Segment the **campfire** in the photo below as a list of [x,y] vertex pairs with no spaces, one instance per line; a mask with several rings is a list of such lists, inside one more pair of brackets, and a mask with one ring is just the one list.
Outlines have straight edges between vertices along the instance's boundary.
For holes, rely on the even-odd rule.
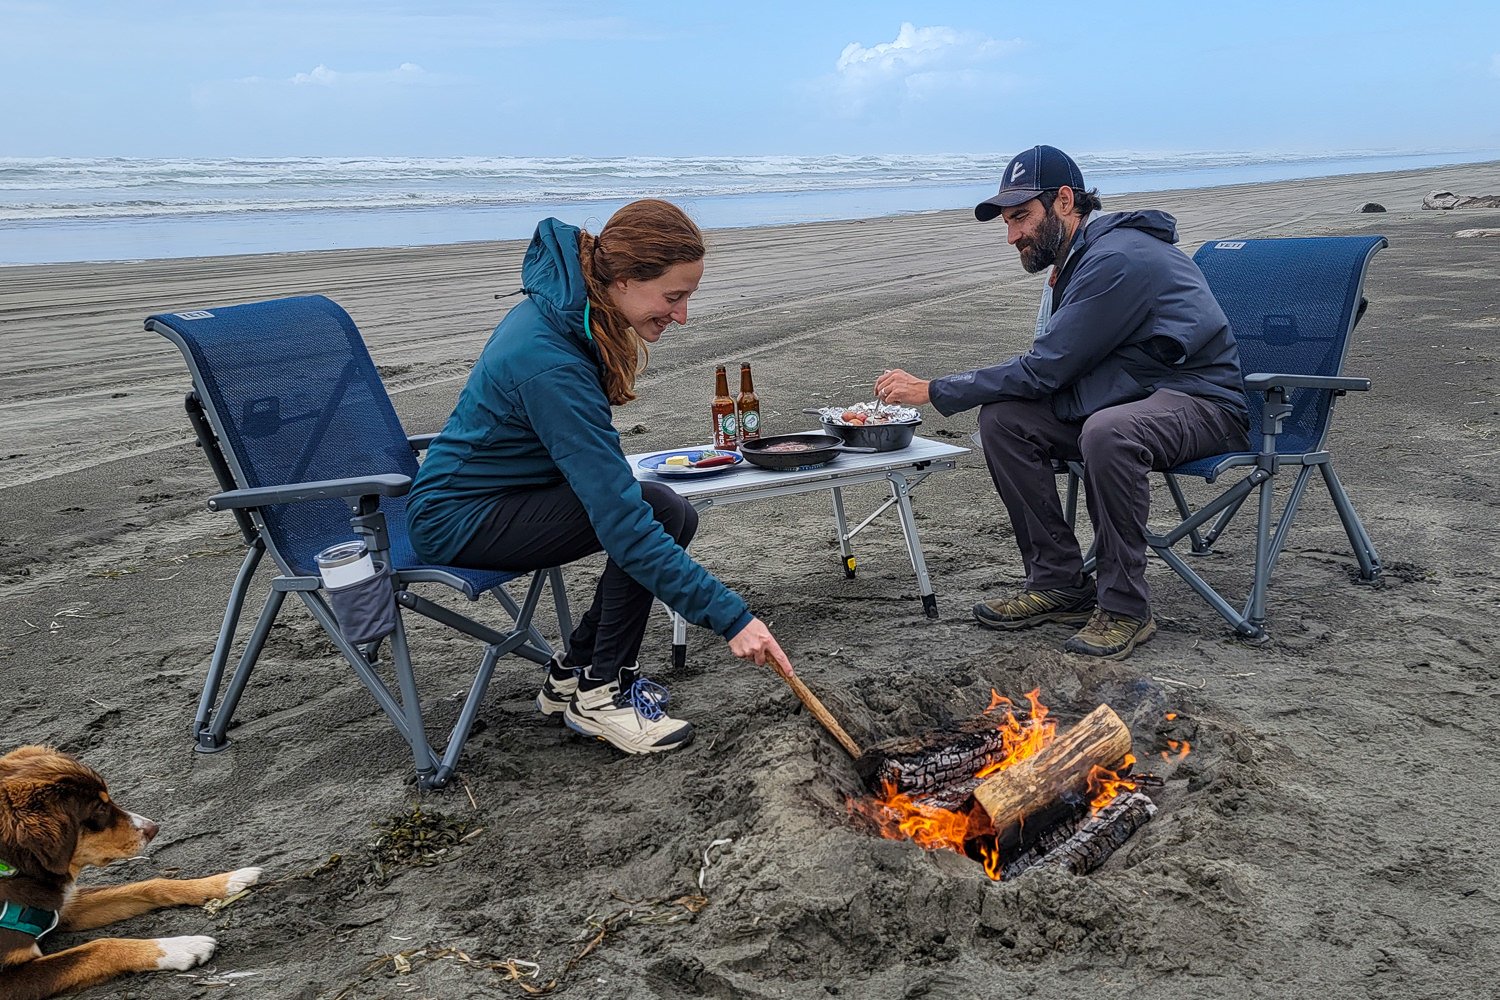
[[[850,810],[870,819],[885,838],[911,841],[929,850],[953,850],[980,863],[991,880],[1007,879],[1037,865],[1056,865],[1081,875],[1095,869],[1157,811],[1141,786],[1161,780],[1135,772],[1129,729],[1107,705],[1101,705],[1062,735],[1036,689],[1026,695],[1029,708],[1018,718],[1015,703],[992,690],[990,704],[981,716],[943,731],[886,741],[861,754],[855,764],[875,797],[851,801]],[[1178,759],[1189,751],[1186,742],[1170,741],[1163,758]]]

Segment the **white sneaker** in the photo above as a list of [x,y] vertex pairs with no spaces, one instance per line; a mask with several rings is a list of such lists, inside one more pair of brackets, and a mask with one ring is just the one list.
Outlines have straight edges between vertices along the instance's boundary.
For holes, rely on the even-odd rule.
[[[544,677],[544,681],[535,699],[535,705],[538,712],[545,717],[554,718],[563,714],[578,687],[577,678],[583,668],[568,668],[563,665],[561,655],[555,653]],[[559,678],[553,674],[567,672],[567,677]]]
[[669,717],[663,707],[670,698],[666,689],[627,670],[622,672],[620,680],[596,688],[576,691],[564,714],[564,723],[577,732],[604,740],[622,751],[633,754],[655,753],[684,747],[692,740],[692,724]]

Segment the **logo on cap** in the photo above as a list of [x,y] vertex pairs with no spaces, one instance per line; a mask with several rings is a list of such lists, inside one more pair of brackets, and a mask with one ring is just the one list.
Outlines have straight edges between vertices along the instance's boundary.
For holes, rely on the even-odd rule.
[[1010,182],[1014,183],[1026,172],[1023,164],[1018,158],[1014,165],[1011,173]]

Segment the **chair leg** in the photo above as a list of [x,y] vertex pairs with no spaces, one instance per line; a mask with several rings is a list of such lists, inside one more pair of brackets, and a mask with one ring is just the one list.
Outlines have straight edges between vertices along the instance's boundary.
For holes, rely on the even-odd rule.
[[573,629],[568,598],[561,567],[554,567],[548,571],[548,578],[554,601],[554,608],[560,631],[560,647],[566,652]]
[[[1245,616],[1251,627],[1258,631],[1264,631],[1265,594],[1269,581],[1270,570],[1274,561],[1272,553],[1273,538],[1272,518],[1276,477],[1272,475],[1258,486],[1258,508],[1255,532],[1255,559],[1251,593],[1246,609]],[[1284,537],[1284,531],[1276,531],[1277,535]]]
[[1076,530],[1076,522],[1081,476],[1078,464],[1069,462],[1064,501],[1064,513],[1068,525]]
[[[192,728],[192,735],[196,742],[208,726],[228,659],[248,591],[248,587],[264,551],[264,547],[257,538],[249,547],[231,590],[221,628],[210,662]],[[201,749],[218,749],[213,746]]]
[[[1163,475],[1170,494],[1181,518],[1185,521],[1193,515],[1188,503],[1175,474],[1166,471]],[[1206,555],[1212,553],[1212,548],[1205,540],[1200,532],[1195,528],[1189,532],[1190,546],[1190,552],[1194,555]]]
[[[551,646],[532,623],[531,616],[539,599],[543,585],[550,579],[549,571],[537,571],[532,577],[522,604],[518,604],[501,586],[490,591],[511,617],[517,629],[525,633],[526,641],[512,650],[517,655],[543,666],[549,662],[553,653]],[[568,639],[566,633],[562,640]]]
[[497,646],[487,647],[474,681],[465,700],[446,747],[441,761],[435,772],[425,779],[419,774],[419,785],[425,789],[439,788],[446,785],[456,771],[459,757],[479,710],[499,656]]
[[[297,591],[305,605],[333,643],[354,670],[358,678],[390,720],[412,747],[420,768],[422,759],[432,760],[432,752],[426,741],[424,732],[412,730],[408,722],[407,711],[395,698],[358,648],[344,637],[327,603],[318,592]],[[405,640],[404,627],[398,614],[399,651],[394,632],[391,640],[393,657],[398,675],[403,668],[410,674],[411,666]],[[421,708],[419,702],[416,707],[419,714]]]
[[[204,720],[195,733],[197,751],[209,753],[224,749],[228,744],[226,734],[237,706],[272,627],[285,599],[285,592],[273,589],[268,595],[264,606],[218,708],[209,718],[201,702],[199,712]],[[212,694],[207,684],[202,698],[211,705]],[[217,688],[217,678],[213,678],[213,686]]]
[[1333,468],[1331,460],[1320,464],[1320,470],[1345,530],[1360,568],[1359,579],[1366,581],[1373,581],[1379,578],[1382,572],[1382,566],[1374,545],[1356,512]]
[[426,735],[420,696],[417,689],[402,617],[398,613],[395,628],[390,637],[393,666],[401,699],[407,739],[413,753],[418,785],[424,789],[435,787],[433,783],[437,780],[437,760]]

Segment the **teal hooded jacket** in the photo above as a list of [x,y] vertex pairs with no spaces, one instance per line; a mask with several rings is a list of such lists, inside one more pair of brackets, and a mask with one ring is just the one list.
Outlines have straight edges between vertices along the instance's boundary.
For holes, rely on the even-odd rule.
[[409,496],[408,534],[419,557],[433,564],[449,564],[474,536],[499,493],[566,482],[581,502],[606,553],[634,579],[685,618],[730,639],[752,620],[745,601],[692,559],[657,522],[624,455],[603,384],[597,348],[584,334],[585,284],[578,256],[579,229],[549,218],[539,225],[523,260],[522,279],[527,298],[504,317],[484,347],[450,418],[430,447]]

